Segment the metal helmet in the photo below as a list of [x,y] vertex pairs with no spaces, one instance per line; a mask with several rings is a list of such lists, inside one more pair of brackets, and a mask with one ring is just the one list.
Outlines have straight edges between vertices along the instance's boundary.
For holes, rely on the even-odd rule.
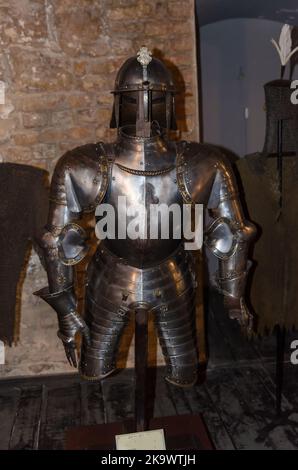
[[115,83],[115,87],[112,92],[114,95],[114,104],[113,113],[110,125],[111,128],[119,128],[130,125],[135,127],[137,136],[143,137],[147,137],[151,135],[151,128],[153,123],[161,128],[175,130],[177,129],[175,118],[174,99],[175,89],[171,74],[162,61],[156,58],[152,57],[152,53],[145,47],[141,47],[136,56],[128,59],[121,67],[117,75]]

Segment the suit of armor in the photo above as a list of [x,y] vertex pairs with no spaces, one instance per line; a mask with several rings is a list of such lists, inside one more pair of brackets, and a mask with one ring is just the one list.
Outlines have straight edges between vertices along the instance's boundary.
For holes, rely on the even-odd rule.
[[[167,130],[175,128],[174,103],[174,89],[171,76],[162,62],[152,57],[147,48],[142,48],[137,57],[130,58],[121,68],[116,79],[114,108],[111,125],[118,128],[118,140],[109,144],[101,143],[85,145],[66,153],[57,164],[51,184],[51,201],[48,222],[41,240],[50,285],[37,293],[55,309],[58,315],[59,327],[58,335],[63,342],[70,365],[77,366],[74,338],[77,333],[83,334],[79,369],[83,377],[92,380],[100,379],[113,372],[120,338],[131,312],[141,308],[153,312],[158,335],[167,366],[166,380],[180,386],[192,385],[196,380],[198,357],[198,346],[196,342],[195,315],[196,267],[193,252],[185,250],[182,236],[177,239],[169,229],[169,238],[132,238],[108,237],[100,242],[88,268],[84,319],[78,315],[74,287],[74,265],[82,259],[86,251],[84,230],[75,222],[87,212],[93,212],[100,204],[111,204],[117,216],[119,196],[125,196],[129,204],[136,202],[146,208],[151,204],[203,204],[213,221],[205,230],[205,244],[219,260],[219,269],[214,283],[225,297],[230,316],[236,318],[247,329],[251,329],[251,317],[244,300],[245,281],[247,273],[247,249],[255,229],[243,216],[231,167],[225,157],[211,146],[190,142],[174,142],[167,137]],[[125,228],[132,217],[126,213]],[[160,219],[152,223],[159,225]]]

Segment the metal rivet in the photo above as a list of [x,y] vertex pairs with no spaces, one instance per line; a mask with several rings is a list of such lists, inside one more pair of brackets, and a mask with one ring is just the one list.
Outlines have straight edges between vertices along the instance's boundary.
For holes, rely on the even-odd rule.
[[156,289],[155,292],[155,296],[157,297],[161,297],[161,290],[160,289]]

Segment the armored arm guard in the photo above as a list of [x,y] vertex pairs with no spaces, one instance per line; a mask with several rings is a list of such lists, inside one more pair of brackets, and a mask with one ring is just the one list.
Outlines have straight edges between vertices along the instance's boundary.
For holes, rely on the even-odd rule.
[[230,164],[226,158],[219,154],[217,162],[215,163],[216,173],[208,205],[209,213],[213,220],[211,224],[208,228],[205,235],[205,243],[210,250],[219,260],[219,268],[215,278],[215,285],[220,292],[224,295],[236,299],[243,299],[245,289],[247,273],[251,264],[248,260],[248,250],[250,242],[254,238],[256,230],[254,225],[245,219],[243,213],[238,194],[235,178]]
[[247,274],[251,264],[248,260],[248,251],[249,245],[255,235],[256,230],[254,225],[245,219],[243,213],[238,194],[237,184],[230,164],[226,157],[213,146],[204,144],[188,144],[188,159],[183,176],[183,181],[186,197],[183,198],[189,202],[202,203],[207,207],[210,223],[205,232],[205,244],[214,256],[218,257],[218,270],[213,281],[214,286],[223,296],[231,318],[235,318],[250,332],[252,325],[252,318],[245,303],[244,297]]
[[56,165],[51,184],[49,216],[47,224],[38,242],[41,248],[47,273],[49,285],[35,293],[53,307],[58,316],[59,328],[58,335],[63,342],[67,357],[71,365],[77,366],[74,338],[77,332],[81,332],[85,340],[88,341],[88,330],[84,322],[77,313],[77,305],[74,288],[74,265],[81,261],[87,252],[86,237],[84,230],[73,221],[80,219],[83,213],[94,210],[104,197],[108,181],[108,165],[102,151],[102,146],[96,145],[87,145],[66,153]]

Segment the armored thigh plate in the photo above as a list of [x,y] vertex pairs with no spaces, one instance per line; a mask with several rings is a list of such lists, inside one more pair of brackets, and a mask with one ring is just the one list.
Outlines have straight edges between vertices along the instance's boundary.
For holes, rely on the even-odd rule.
[[89,346],[83,343],[81,358],[80,370],[83,377],[90,380],[100,379],[111,373],[114,369],[119,342],[131,312],[140,306],[146,306],[148,310],[153,312],[160,343],[167,365],[167,380],[178,385],[191,385],[195,382],[198,362],[194,323],[195,302],[193,265],[191,256],[180,247],[173,255],[157,266],[145,269],[141,269],[129,265],[119,258],[109,252],[102,243],[96,253],[89,267],[89,277],[86,300],[86,314],[85,319],[90,328],[91,334],[91,342]]

